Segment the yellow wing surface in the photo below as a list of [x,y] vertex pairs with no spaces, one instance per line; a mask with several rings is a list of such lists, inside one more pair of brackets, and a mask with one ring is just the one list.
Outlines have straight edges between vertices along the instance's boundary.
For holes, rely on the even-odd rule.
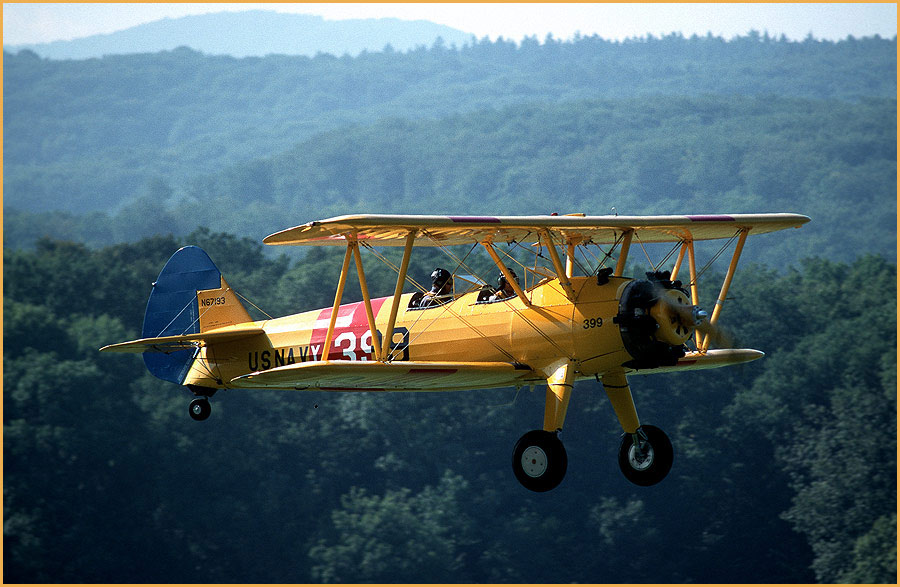
[[152,352],[168,353],[215,343],[223,343],[254,336],[265,334],[264,328],[237,326],[193,334],[180,335],[146,338],[104,346],[99,352],[137,353]]
[[680,358],[674,366],[660,367],[652,369],[645,369],[629,372],[629,374],[648,374],[709,369],[749,362],[762,358],[765,353],[752,349],[710,349],[702,353],[695,351],[688,352],[684,357]]
[[[300,363],[248,374],[232,379],[231,386],[239,388],[311,389],[327,391],[445,391],[518,386],[546,382],[546,375],[522,364],[503,362],[444,362],[402,361],[388,362],[331,360]],[[637,371],[642,374],[707,369],[752,361],[763,357],[765,353],[750,349],[713,349],[704,353],[690,352],[673,366]]]
[[523,383],[527,379],[540,381],[545,379],[524,365],[501,362],[441,362],[401,361],[390,363],[367,361],[332,360],[300,363],[248,374],[236,378],[231,381],[232,386],[241,388],[314,389],[328,391],[443,391],[512,386]]
[[357,240],[377,246],[404,246],[409,233],[416,233],[415,246],[444,246],[485,242],[518,242],[537,237],[541,231],[549,231],[557,241],[575,244],[614,244],[627,231],[637,231],[642,242],[669,242],[694,241],[730,238],[741,230],[748,229],[750,234],[761,234],[801,226],[811,219],[804,215],[780,213],[774,214],[632,216],[448,216],[422,215],[347,215],[309,223],[275,233],[265,238],[263,243],[273,245],[344,246],[348,235],[355,235]]

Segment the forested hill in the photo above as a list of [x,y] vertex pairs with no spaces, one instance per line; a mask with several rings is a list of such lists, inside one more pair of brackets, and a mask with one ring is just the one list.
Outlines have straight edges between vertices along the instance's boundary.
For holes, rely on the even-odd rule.
[[[39,215],[6,211],[6,241],[25,243],[41,235],[35,225],[55,236],[99,244],[167,233],[187,234],[200,224],[258,239],[270,232],[309,220],[353,212],[408,213],[537,214],[572,212],[638,214],[789,211],[811,215],[813,222],[791,238],[772,238],[747,250],[750,257],[780,266],[815,254],[849,261],[865,250],[893,256],[896,245],[896,100],[871,98],[854,104],[835,100],[723,97],[695,98],[654,97],[509,107],[435,120],[408,121],[396,119],[319,134],[280,155],[230,166],[218,172],[199,175],[180,187],[160,178],[139,192],[140,197],[114,214]],[[36,206],[44,193],[37,177],[28,190]],[[85,207],[93,194],[83,194]]]
[[[585,100],[608,99],[640,109],[648,102],[626,102],[638,96],[668,102],[667,96],[780,96],[811,100],[808,109],[820,108],[811,102],[823,100],[858,104],[862,99],[896,97],[896,41],[878,38],[793,42],[753,34],[728,41],[713,36],[685,38],[676,35],[615,43],[588,36],[568,42],[525,40],[520,45],[499,39],[453,49],[441,44],[404,53],[390,51],[350,56],[235,58],[204,55],[188,49],[159,53],[73,61],[44,60],[29,52],[4,54],[4,206],[33,212],[115,210],[143,193],[158,196],[162,185],[180,195],[198,177],[218,174],[227,166],[273,157],[307,141],[305,151],[336,139],[321,133],[350,126],[369,126],[386,117],[412,120],[433,119],[522,104],[570,104]],[[708,101],[688,118],[701,124],[703,116],[716,116],[723,106]],[[652,111],[636,110],[619,121],[626,126],[654,115]],[[518,201],[497,199],[493,211],[515,213]],[[476,129],[466,129],[474,148],[483,142]],[[576,127],[571,131],[577,141],[594,140]],[[372,209],[383,209],[390,201],[368,200]],[[634,174],[630,169],[606,169],[603,173]],[[867,128],[878,134],[884,119]],[[509,135],[511,150],[521,137]],[[568,194],[559,193],[557,200],[566,205]],[[472,191],[473,200],[488,195]],[[694,134],[689,124],[680,132]],[[596,192],[598,201],[609,194]],[[644,200],[649,210],[656,202]]]
[[311,14],[292,14],[261,10],[246,10],[235,12],[224,12],[169,18],[143,24],[112,33],[32,45],[20,45],[4,48],[14,53],[27,48],[42,56],[54,59],[82,59],[106,55],[148,53],[186,46],[206,53],[228,55],[239,57],[275,54],[312,56],[321,53],[358,55],[361,51],[381,51],[387,44],[398,50],[408,50],[420,45],[430,46],[439,36],[449,45],[463,45],[471,40],[472,34],[446,26],[423,20],[412,21],[393,18],[328,20]]

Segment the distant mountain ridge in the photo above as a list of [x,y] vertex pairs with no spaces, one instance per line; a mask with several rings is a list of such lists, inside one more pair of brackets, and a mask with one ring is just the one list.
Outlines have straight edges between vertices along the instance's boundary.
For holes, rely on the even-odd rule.
[[4,50],[13,52],[28,49],[45,58],[58,59],[83,59],[119,54],[152,53],[186,46],[207,54],[222,54],[236,57],[263,56],[269,54],[302,55],[312,56],[318,53],[357,55],[363,51],[381,51],[387,45],[398,51],[410,50],[420,46],[431,47],[440,36],[446,45],[462,45],[472,41],[473,35],[457,29],[423,20],[409,21],[392,18],[370,19],[328,20],[316,15],[279,13],[273,11],[250,10],[241,12],[223,12],[155,21],[108,34],[95,35],[68,41],[57,41],[48,43],[5,46]]

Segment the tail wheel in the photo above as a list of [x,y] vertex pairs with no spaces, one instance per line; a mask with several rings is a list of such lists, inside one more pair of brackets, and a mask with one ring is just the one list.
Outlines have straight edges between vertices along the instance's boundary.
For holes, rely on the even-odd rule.
[[565,449],[557,434],[543,430],[535,430],[527,433],[520,438],[516,445],[513,453],[512,462],[514,473],[518,481],[526,488],[532,491],[541,492],[549,491],[559,485],[565,475],[567,468],[567,457]]
[[[660,429],[654,426],[646,425],[639,428],[637,434],[626,434],[623,439],[619,451],[618,460],[621,471],[630,482],[642,486],[650,486],[659,483],[669,472],[673,464],[674,454],[672,445],[667,435]],[[635,436],[639,437],[639,445],[634,444]]]
[[192,419],[199,421],[207,420],[211,413],[211,406],[209,400],[203,396],[199,398],[196,398],[190,402],[189,409],[189,413]]

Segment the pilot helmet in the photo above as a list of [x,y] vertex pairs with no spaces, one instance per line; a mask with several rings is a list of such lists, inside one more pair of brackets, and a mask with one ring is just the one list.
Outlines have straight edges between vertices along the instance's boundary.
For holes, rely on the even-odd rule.
[[[506,285],[507,281],[505,274],[501,271],[499,274],[497,281],[499,289],[503,289]],[[514,280],[518,283],[518,277],[516,273],[511,268],[507,267],[507,269],[512,276]]]
[[437,288],[441,287],[451,278],[451,274],[445,269],[441,268],[437,268],[431,273],[432,284]]

